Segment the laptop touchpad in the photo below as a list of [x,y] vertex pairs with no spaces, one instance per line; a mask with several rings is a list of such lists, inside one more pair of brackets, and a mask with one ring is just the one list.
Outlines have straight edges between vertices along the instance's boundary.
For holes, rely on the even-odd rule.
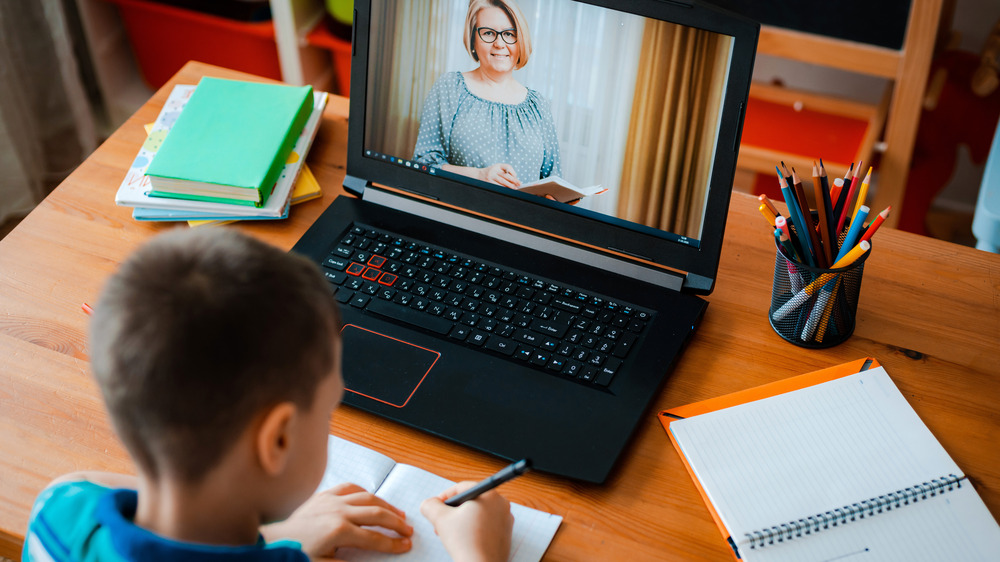
[[346,390],[395,407],[404,407],[441,356],[439,352],[422,347],[348,323],[342,330],[343,339],[342,368]]

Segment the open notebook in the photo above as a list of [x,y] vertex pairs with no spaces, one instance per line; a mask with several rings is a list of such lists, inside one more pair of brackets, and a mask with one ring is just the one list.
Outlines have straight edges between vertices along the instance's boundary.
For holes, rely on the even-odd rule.
[[[970,482],[903,397],[883,368],[879,367],[793,391],[668,422],[660,416],[739,559],[772,561],[837,560],[860,562],[870,560],[995,560],[1000,549],[1000,528]],[[682,416],[690,415],[699,405],[690,405]]]
[[[408,521],[414,528],[413,547],[407,554],[388,554],[352,549],[338,549],[337,560],[358,561],[390,560],[395,561],[437,561],[450,559],[429,521],[421,515],[419,507],[423,500],[440,493],[455,483],[422,469],[396,462],[387,456],[362,446],[331,435],[329,440],[327,469],[317,491],[322,491],[342,482],[350,482],[358,485],[407,513]],[[562,517],[512,503],[511,511],[515,519],[513,530],[510,561],[523,562],[535,562],[541,559],[561,522]]]

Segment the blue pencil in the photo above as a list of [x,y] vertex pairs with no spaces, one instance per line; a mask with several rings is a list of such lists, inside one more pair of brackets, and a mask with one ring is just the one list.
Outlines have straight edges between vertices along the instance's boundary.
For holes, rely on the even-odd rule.
[[837,257],[837,262],[852,249],[858,241],[861,235],[864,230],[863,225],[870,211],[869,206],[862,205],[859,209],[852,222]]

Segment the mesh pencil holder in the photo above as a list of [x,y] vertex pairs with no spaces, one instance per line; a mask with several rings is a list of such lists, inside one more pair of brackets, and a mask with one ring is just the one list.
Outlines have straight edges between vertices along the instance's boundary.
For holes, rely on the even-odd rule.
[[777,242],[769,320],[776,333],[784,339],[799,346],[810,348],[823,348],[835,346],[848,339],[855,329],[857,308],[865,262],[872,251],[866,252],[849,266],[836,269],[823,269],[812,267],[786,258]]

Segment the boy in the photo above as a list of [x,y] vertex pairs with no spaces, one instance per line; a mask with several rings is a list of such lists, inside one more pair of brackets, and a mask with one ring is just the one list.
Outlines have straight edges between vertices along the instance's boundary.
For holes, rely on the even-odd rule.
[[[334,556],[338,547],[355,547],[393,553],[409,551],[412,532],[405,513],[350,483],[310,497],[324,474],[330,416],[342,397],[339,315],[326,282],[311,262],[227,229],[174,230],[153,240],[127,260],[106,285],[92,318],[90,340],[91,364],[115,429],[136,465],[137,477],[100,473],[75,473],[58,478],[41,493],[32,511],[23,554],[25,560],[135,560],[176,559],[303,560]],[[493,492],[453,509],[442,501],[473,484],[468,481],[425,501],[420,507],[455,560],[507,560],[513,519],[507,501]],[[371,527],[394,531],[392,537]]]

